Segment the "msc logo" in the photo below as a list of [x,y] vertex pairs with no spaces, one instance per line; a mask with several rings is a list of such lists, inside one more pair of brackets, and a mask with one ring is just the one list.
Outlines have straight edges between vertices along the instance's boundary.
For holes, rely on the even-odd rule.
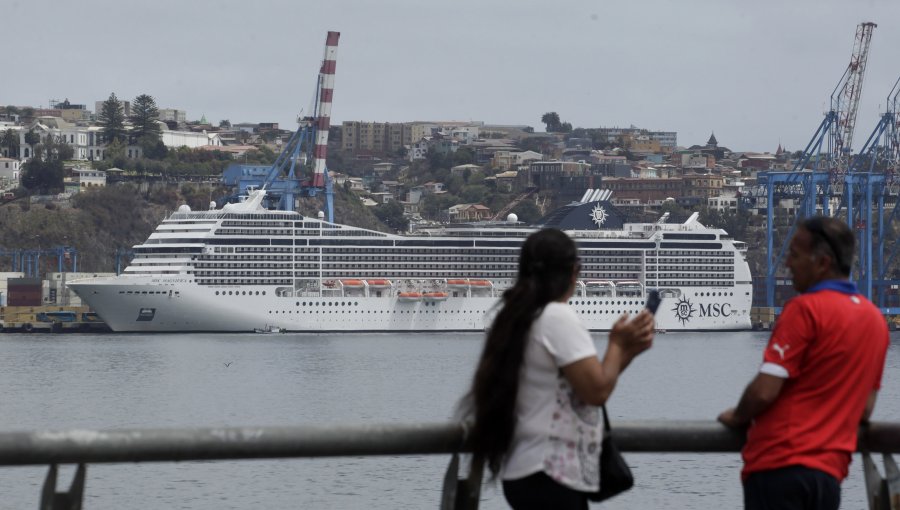
[[682,325],[685,325],[693,316],[696,310],[691,303],[686,297],[682,297],[676,304],[672,311],[674,311],[677,319],[681,321]]
[[693,317],[695,313],[699,311],[699,317],[728,317],[735,313],[729,303],[713,303],[705,305],[701,303],[698,304],[699,310],[685,297],[680,299],[672,310],[675,314],[676,318],[684,325]]
[[700,317],[727,317],[733,314],[730,303],[714,303],[705,306],[702,304],[699,305],[700,309]]
[[596,205],[592,210],[590,214],[592,221],[599,227],[603,225],[607,219],[608,215],[604,208],[600,205]]

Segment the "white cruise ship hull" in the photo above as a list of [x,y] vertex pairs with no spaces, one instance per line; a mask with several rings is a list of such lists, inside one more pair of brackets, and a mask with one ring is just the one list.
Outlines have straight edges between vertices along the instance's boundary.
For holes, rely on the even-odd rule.
[[272,327],[295,332],[358,331],[484,331],[496,313],[502,292],[516,281],[521,243],[538,228],[551,227],[564,231],[576,242],[581,260],[580,279],[571,303],[589,330],[609,330],[620,315],[640,313],[648,291],[655,289],[664,298],[655,318],[659,329],[704,331],[749,329],[752,291],[744,243],[732,240],[725,231],[708,228],[696,221],[696,214],[682,224],[650,223],[626,224],[610,203],[598,201],[569,204],[551,213],[540,227],[520,225],[514,222],[444,226],[410,235],[387,234],[305,217],[291,211],[270,211],[261,206],[266,191],[256,189],[245,202],[197,213],[184,206],[164,220],[143,244],[134,247],[135,257],[120,277],[74,281],[68,284],[115,332],[250,331]]
[[[404,301],[395,296],[377,297],[355,296],[274,296],[274,287],[265,289],[265,295],[243,295],[239,286],[210,287],[197,285],[186,280],[122,276],[115,278],[82,280],[69,283],[82,298],[115,332],[248,332],[267,326],[275,326],[289,332],[483,331],[489,324],[499,302],[496,296],[460,296],[438,301]],[[726,290],[697,287],[679,298],[664,298],[656,316],[656,328],[668,331],[721,331],[750,329],[750,288],[733,287]],[[574,296],[570,302],[587,328],[593,331],[608,331],[621,314],[638,314],[645,304],[641,298]]]

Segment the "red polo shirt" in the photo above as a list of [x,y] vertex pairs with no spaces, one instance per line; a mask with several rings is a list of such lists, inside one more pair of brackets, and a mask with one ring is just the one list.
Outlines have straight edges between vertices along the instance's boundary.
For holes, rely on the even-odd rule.
[[[856,449],[858,427],[869,395],[880,386],[889,338],[886,322],[880,311],[848,282],[837,282],[832,286],[820,287],[790,300],[779,317],[765,352],[761,372],[786,379],[778,398],[768,409],[756,417],[748,432],[747,442],[742,452],[744,461],[743,478],[751,473],[795,465],[801,465],[823,471],[842,481],[846,476],[852,453]],[[837,283],[847,284],[842,291]]]

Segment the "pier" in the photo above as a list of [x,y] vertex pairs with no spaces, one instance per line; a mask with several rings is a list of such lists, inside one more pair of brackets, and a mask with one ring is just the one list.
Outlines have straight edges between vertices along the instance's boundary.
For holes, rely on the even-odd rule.
[[[434,503],[444,510],[470,510],[478,508],[483,475],[482,466],[473,465],[468,472],[461,472],[459,456],[468,451],[465,445],[466,427],[463,423],[434,423],[428,424],[393,425],[274,427],[41,431],[0,433],[0,466],[49,465],[40,496],[40,508],[44,510],[81,509],[88,464],[113,463],[165,462],[358,456],[450,455],[450,462],[443,481],[441,500]],[[705,453],[739,452],[744,442],[744,433],[729,429],[714,421],[625,421],[617,423],[613,433],[621,449],[626,452]],[[900,509],[900,472],[891,454],[900,453],[900,423],[875,422],[860,428],[858,451],[862,453],[869,510]],[[59,464],[74,464],[78,466],[68,491],[57,491]],[[874,453],[882,453],[885,476],[881,474],[872,457]]]

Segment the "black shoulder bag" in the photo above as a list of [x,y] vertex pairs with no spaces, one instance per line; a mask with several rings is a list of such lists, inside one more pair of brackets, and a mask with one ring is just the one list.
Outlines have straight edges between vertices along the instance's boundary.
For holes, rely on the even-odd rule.
[[599,463],[600,475],[600,486],[597,492],[589,493],[588,499],[592,501],[603,501],[631,489],[634,483],[633,475],[612,437],[610,424],[604,404],[602,409],[604,424],[604,432]]

